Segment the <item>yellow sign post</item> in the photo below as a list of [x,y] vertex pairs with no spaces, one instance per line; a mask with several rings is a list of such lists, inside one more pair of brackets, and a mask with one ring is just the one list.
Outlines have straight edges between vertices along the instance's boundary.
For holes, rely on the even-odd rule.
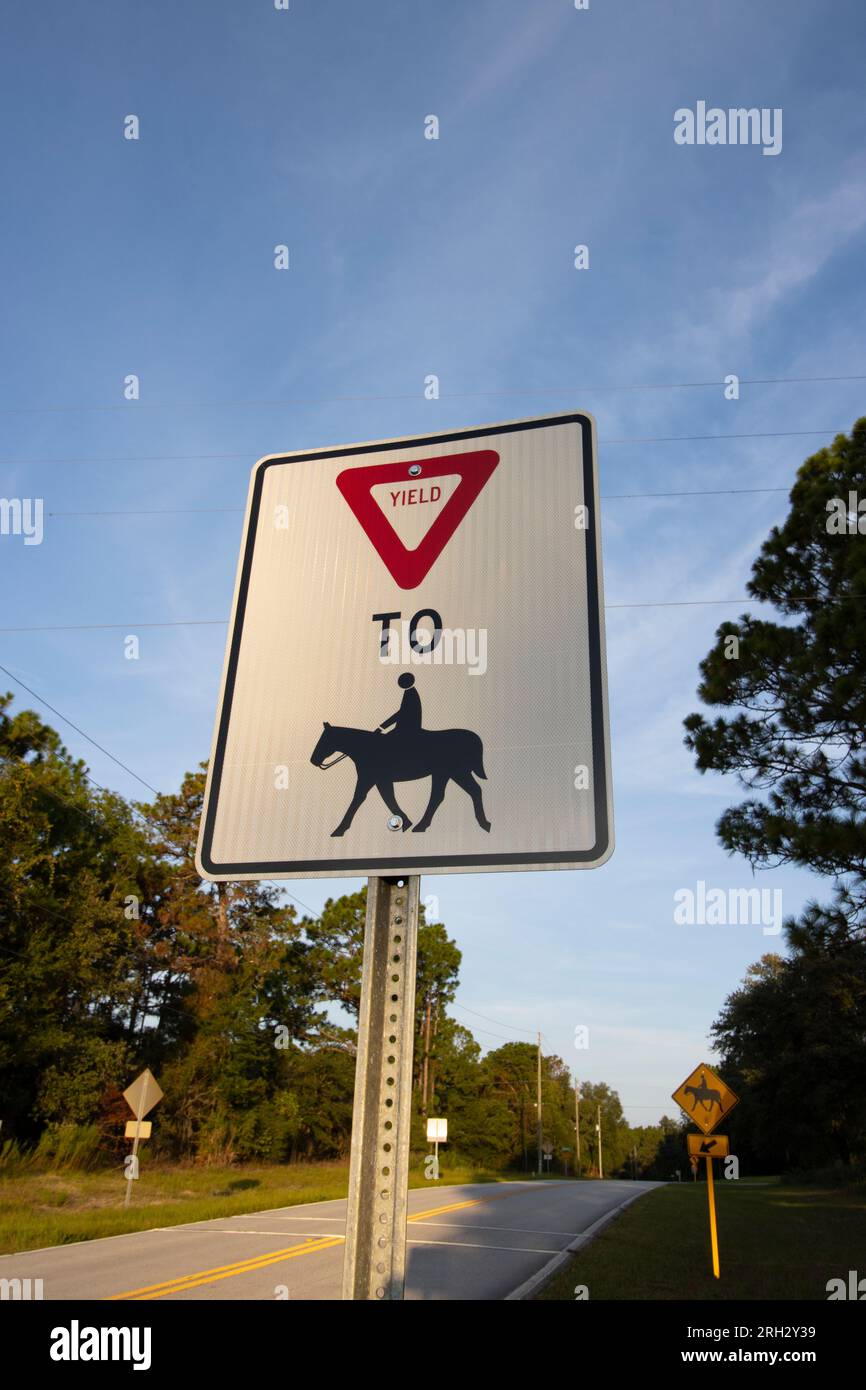
[[714,1192],[714,1179],[712,1158],[708,1156],[706,1161],[708,1199],[713,1274],[716,1279],[720,1278],[720,1268]]
[[687,1135],[688,1152],[693,1166],[701,1156],[706,1162],[709,1217],[713,1277],[720,1278],[720,1269],[714,1188],[713,1157],[726,1157],[729,1153],[729,1136],[713,1135],[712,1131],[730,1112],[738,1102],[738,1097],[708,1065],[702,1064],[693,1071],[673,1094],[673,1098],[690,1119],[701,1129],[702,1135]]

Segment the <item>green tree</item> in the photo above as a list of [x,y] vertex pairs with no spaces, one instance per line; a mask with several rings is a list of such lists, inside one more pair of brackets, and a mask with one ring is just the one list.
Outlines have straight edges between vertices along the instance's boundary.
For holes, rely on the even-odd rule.
[[746,856],[755,867],[793,862],[835,879],[840,907],[855,932],[866,924],[866,515],[853,516],[854,531],[841,533],[833,525],[840,501],[848,512],[850,496],[866,500],[866,419],[860,419],[849,437],[843,435],[802,464],[791,492],[789,514],[782,526],[773,528],[754,565],[748,590],[752,597],[775,606],[787,621],[778,622],[748,615],[720,625],[715,646],[702,663],[699,695],[707,704],[738,710],[710,721],[697,712],[685,719],[686,739],[700,770],[735,774],[752,795],[724,812],[716,829],[723,846]]
[[56,732],[31,711],[11,712],[12,695],[0,696],[0,1082],[5,1136],[33,1138],[45,1122],[85,1122],[95,1117],[109,1079],[123,1075],[132,1054],[127,1013],[136,988],[130,970],[136,928],[126,904],[139,893],[150,855],[146,842],[123,799],[92,787],[83,764],[69,756]]
[[291,1052],[313,1037],[321,1020],[314,1010],[315,981],[309,948],[293,907],[283,905],[281,891],[264,882],[206,883],[200,879],[193,862],[206,777],[203,769],[185,776],[178,794],[161,796],[140,810],[147,820],[152,851],[167,873],[156,901],[149,903],[146,918],[152,932],[145,942],[150,959],[142,975],[147,980],[148,998],[138,1009],[153,1018],[154,1026],[142,1035],[142,1053],[162,1066],[166,1098],[162,1115],[166,1136],[179,1150],[218,1160],[286,1157],[300,1130],[300,1101],[291,1091]]
[[763,1172],[866,1158],[866,942],[851,938],[843,913],[812,908],[789,931],[794,954],[789,958],[769,954],[750,968],[742,985],[729,996],[712,1030],[725,1074],[742,1099],[731,1117],[732,1146],[739,1158]]
[[581,1139],[583,1170],[591,1176],[599,1176],[599,1143],[598,1128],[600,1111],[601,1139],[601,1155],[604,1177],[619,1176],[626,1171],[630,1146],[630,1130],[624,1115],[618,1094],[606,1083],[582,1082],[580,1088]]

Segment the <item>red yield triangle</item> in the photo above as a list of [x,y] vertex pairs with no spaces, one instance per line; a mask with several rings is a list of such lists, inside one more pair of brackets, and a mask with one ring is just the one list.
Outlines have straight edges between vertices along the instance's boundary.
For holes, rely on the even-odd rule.
[[[492,450],[478,450],[430,459],[409,459],[394,463],[359,467],[346,470],[336,477],[337,486],[397,584],[407,590],[417,587],[423,580],[499,463],[499,454]],[[371,488],[379,484],[398,483],[404,488],[419,487],[430,480],[454,474],[460,476],[460,482],[435,519],[420,544],[414,549],[407,548],[372,495]],[[409,467],[417,463],[422,470],[416,478],[409,475]]]

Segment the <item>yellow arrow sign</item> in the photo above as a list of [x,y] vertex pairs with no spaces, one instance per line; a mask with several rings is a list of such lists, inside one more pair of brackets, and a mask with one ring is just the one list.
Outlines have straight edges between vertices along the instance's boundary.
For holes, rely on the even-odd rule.
[[715,1134],[709,1135],[687,1134],[688,1151],[690,1158],[695,1159],[699,1157],[716,1158],[729,1156],[729,1137]]
[[673,1094],[673,1098],[695,1124],[706,1134],[711,1132],[734,1107],[738,1102],[738,1097],[707,1064],[702,1064],[693,1071]]

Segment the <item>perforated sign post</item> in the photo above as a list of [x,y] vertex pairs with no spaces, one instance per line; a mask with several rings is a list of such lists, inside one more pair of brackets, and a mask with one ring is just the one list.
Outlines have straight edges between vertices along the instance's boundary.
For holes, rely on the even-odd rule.
[[198,846],[198,870],[211,880],[370,875],[355,1103],[344,1297],[402,1298],[419,874],[587,868],[603,864],[613,847],[595,428],[590,415],[573,413],[417,437],[266,457],[253,470]]

